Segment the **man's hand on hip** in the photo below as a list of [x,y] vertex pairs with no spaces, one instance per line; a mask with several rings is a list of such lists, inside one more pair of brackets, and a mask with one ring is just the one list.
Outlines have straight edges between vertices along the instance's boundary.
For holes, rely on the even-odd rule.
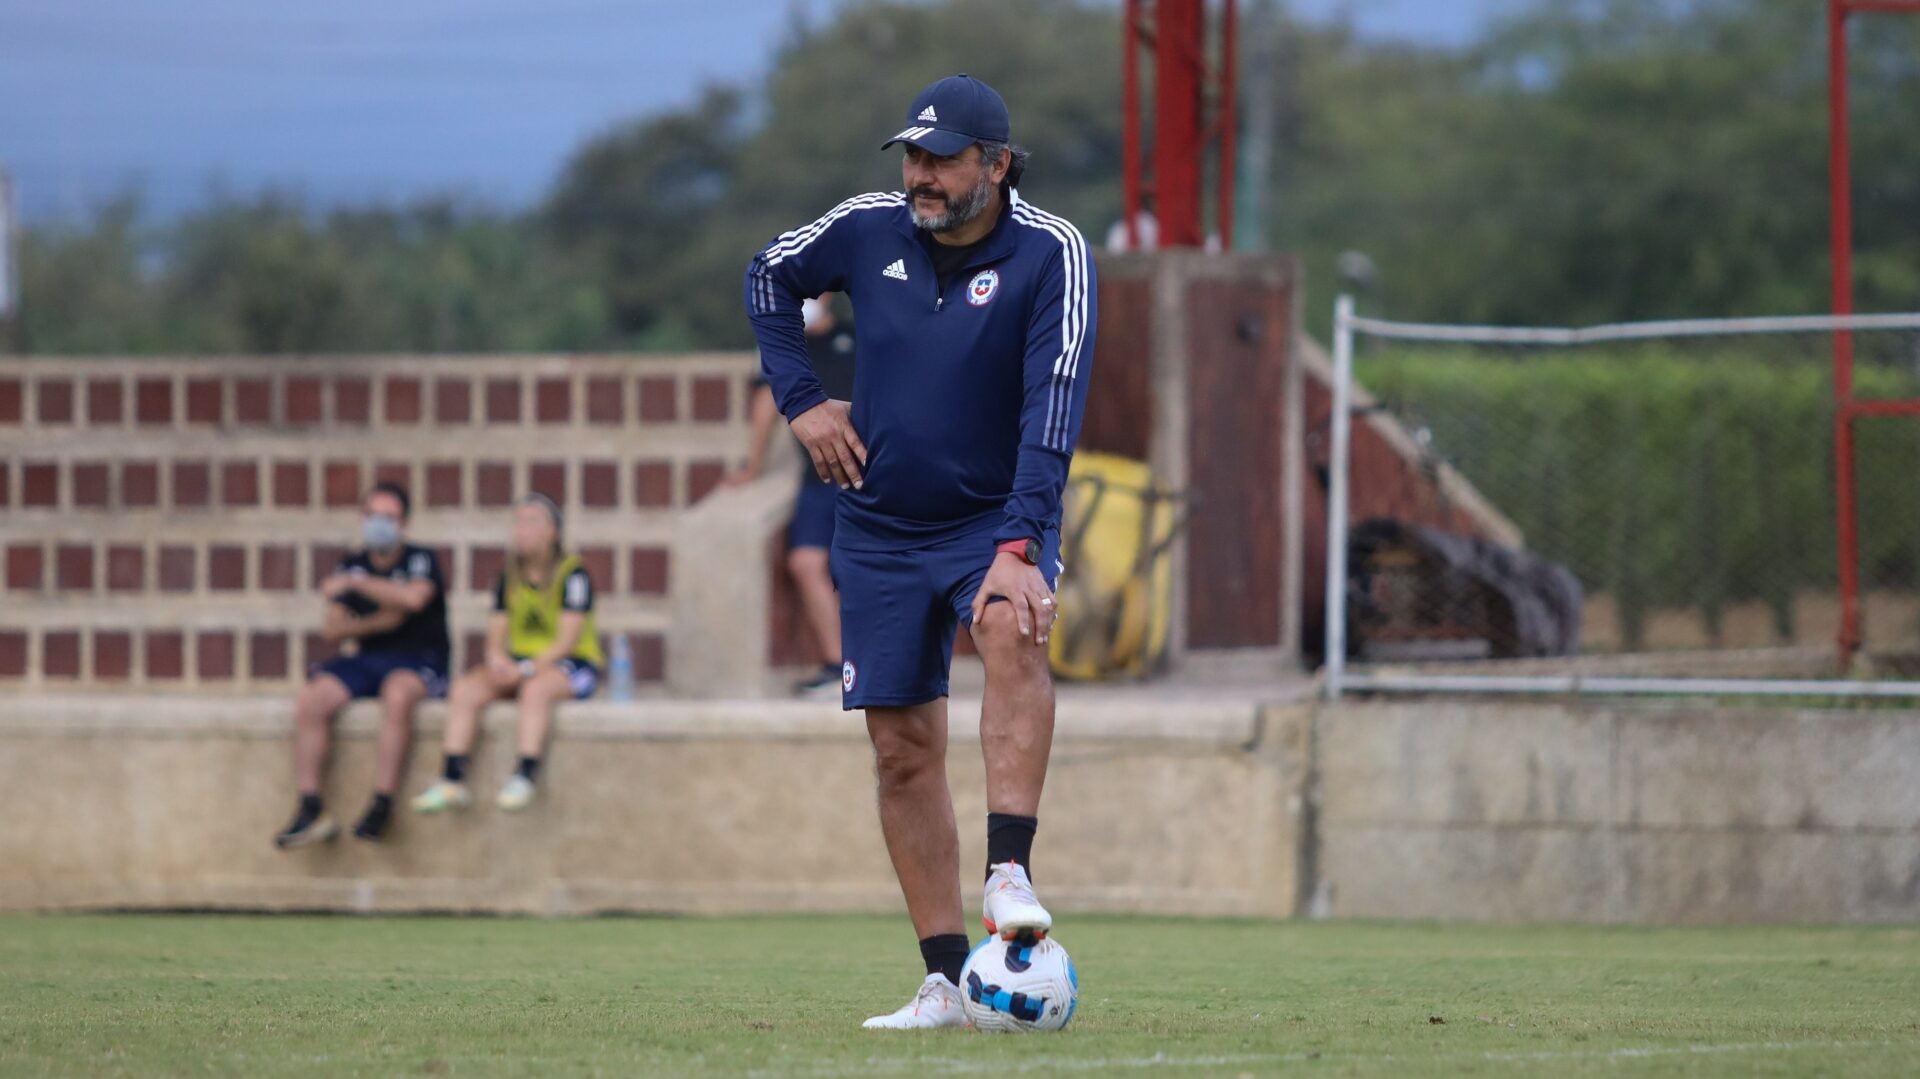
[[1005,598],[1013,607],[1021,633],[1042,647],[1046,644],[1057,613],[1053,594],[1039,568],[1012,553],[1002,552],[997,554],[973,601],[972,616],[974,626],[979,624],[990,601],[997,597]]
[[861,486],[868,453],[850,419],[850,405],[845,402],[828,400],[794,418],[789,426],[806,449],[820,478],[837,483],[842,488]]

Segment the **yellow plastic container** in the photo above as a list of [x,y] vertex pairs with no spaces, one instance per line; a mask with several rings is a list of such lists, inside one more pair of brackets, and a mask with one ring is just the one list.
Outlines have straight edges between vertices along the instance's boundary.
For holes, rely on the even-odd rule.
[[1067,680],[1094,681],[1144,677],[1158,667],[1165,656],[1171,616],[1171,541],[1183,522],[1178,513],[1179,495],[1156,486],[1147,463],[1109,454],[1080,452],[1073,459],[1063,499],[1062,551],[1067,568],[1058,585],[1060,621],[1048,644],[1053,672]]

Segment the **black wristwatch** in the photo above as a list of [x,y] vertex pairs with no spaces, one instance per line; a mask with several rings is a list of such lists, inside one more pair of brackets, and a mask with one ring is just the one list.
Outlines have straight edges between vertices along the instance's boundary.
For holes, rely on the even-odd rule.
[[1039,541],[1031,538],[1023,540],[1009,540],[998,545],[997,551],[1014,554],[1030,565],[1037,565],[1042,555],[1043,549]]

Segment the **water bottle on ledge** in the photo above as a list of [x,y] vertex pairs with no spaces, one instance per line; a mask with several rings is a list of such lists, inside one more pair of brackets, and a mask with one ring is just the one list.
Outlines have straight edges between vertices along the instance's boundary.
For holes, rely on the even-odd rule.
[[609,666],[609,698],[617,702],[632,701],[634,694],[634,679],[632,650],[628,635],[624,633],[617,633],[612,636]]

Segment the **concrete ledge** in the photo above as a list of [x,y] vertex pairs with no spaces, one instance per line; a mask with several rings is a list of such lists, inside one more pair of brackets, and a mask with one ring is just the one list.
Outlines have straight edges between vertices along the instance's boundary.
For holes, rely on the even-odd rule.
[[1501,702],[1432,698],[1344,704],[1321,711],[1315,733],[1318,804],[1314,910],[1338,916],[1649,922],[1788,921],[1903,921],[1920,919],[1920,713],[1890,710],[1826,710],[1673,704]]
[[[511,766],[512,707],[490,710],[473,770],[481,805],[465,815],[429,819],[403,813],[389,842],[373,845],[345,838],[316,850],[278,853],[267,840],[291,809],[290,703],[286,698],[147,698],[17,696],[0,705],[0,862],[0,908],[197,907],[363,911],[458,910],[532,913],[895,910],[901,906],[873,811],[870,753],[860,719],[825,703],[716,701],[586,702],[562,709],[537,806],[522,816],[495,812],[490,794]],[[1298,790],[1305,774],[1306,708],[1264,709],[1257,702],[1114,700],[1063,700],[1037,858],[1051,898],[1069,909],[1282,916],[1295,907],[1299,802],[1281,793]],[[954,700],[950,775],[963,837],[962,866],[983,862],[985,799],[977,746],[977,701]],[[333,814],[348,826],[368,796],[377,710],[360,704],[342,716],[328,795]],[[408,794],[424,786],[437,770],[441,705],[420,709]]]
[[[1036,860],[1049,900],[1070,911],[1622,922],[1920,921],[1920,713],[1444,699],[1273,704],[1271,693],[1157,687],[1064,690]],[[711,700],[577,703],[562,709],[539,803],[523,816],[495,812],[489,796],[511,766],[512,706],[490,710],[473,771],[482,806],[455,818],[402,817],[390,842],[277,853],[267,840],[292,807],[287,697],[10,696],[0,708],[0,909],[185,906],[267,910],[589,912],[898,911],[901,906],[873,811],[870,755],[861,721],[828,703]],[[984,861],[977,697],[953,699],[949,770],[967,868]],[[377,710],[360,704],[343,716],[328,798],[346,825],[369,793]],[[421,708],[409,793],[432,779],[444,709]]]
[[[843,712],[836,703],[793,700],[639,700],[621,704],[600,699],[562,704],[556,714],[557,737],[568,740],[633,740],[738,739],[867,743],[865,728],[858,714]],[[156,698],[98,695],[20,695],[0,704],[0,737],[24,734],[87,739],[107,734],[165,737],[246,736],[286,741],[292,734],[292,696]],[[1261,705],[1252,701],[1169,702],[1143,698],[1080,698],[1067,692],[1061,696],[1056,723],[1056,745],[1087,742],[1190,746],[1226,750],[1251,748],[1261,729]],[[335,731],[345,738],[372,736],[381,721],[378,703],[360,700],[343,711]],[[957,741],[977,741],[980,703],[976,696],[949,700],[950,735]],[[416,738],[439,734],[444,728],[445,704],[427,701],[415,711]],[[495,704],[485,713],[485,730],[491,734],[510,732],[516,713],[512,704]]]

